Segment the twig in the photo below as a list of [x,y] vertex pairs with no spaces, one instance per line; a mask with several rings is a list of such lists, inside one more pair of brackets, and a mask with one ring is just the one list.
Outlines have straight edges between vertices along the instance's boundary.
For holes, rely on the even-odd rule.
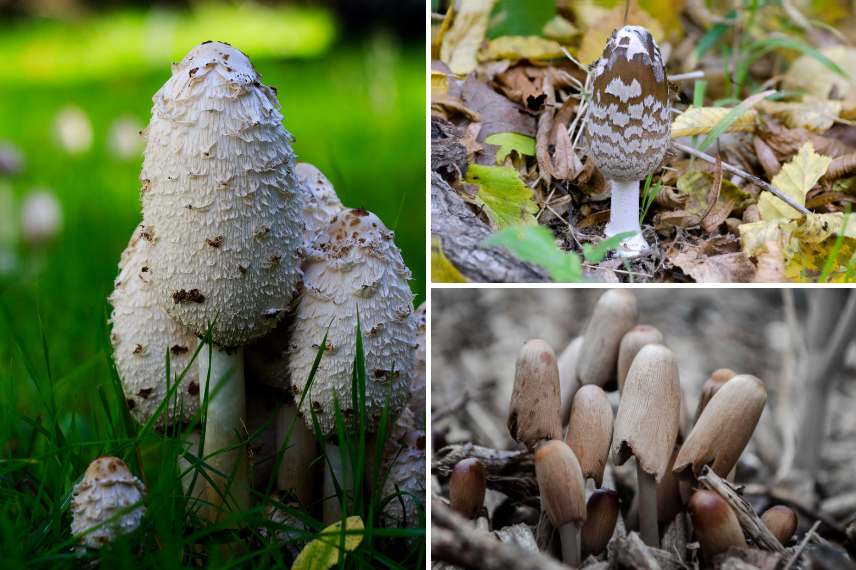
[[734,511],[743,530],[759,548],[770,551],[782,553],[786,549],[767,528],[751,507],[737,492],[731,484],[721,478],[707,466],[702,469],[702,474],[697,481],[704,487],[722,496]]
[[[751,182],[770,192],[787,204],[802,214],[807,215],[811,212],[778,189],[761,179],[725,162],[722,162],[722,168],[727,171]],[[672,141],[672,146],[678,150],[683,152],[712,164],[716,164],[716,160],[713,156],[686,145]]]
[[807,533],[783,568],[783,570],[789,570],[802,553],[809,541],[822,521],[817,520]]
[[676,82],[681,81],[701,78],[705,77],[705,72],[702,70],[695,71],[677,74],[668,76],[668,80],[672,82]]
[[431,418],[432,424],[434,424],[447,417],[455,413],[467,404],[470,400],[472,396],[470,395],[469,391],[463,391],[465,392],[449,405],[433,413]]
[[567,567],[540,553],[528,551],[509,543],[502,543],[487,533],[478,530],[464,519],[449,509],[442,501],[434,500],[432,504],[432,526],[431,539],[433,560],[470,568],[479,568],[485,570],[567,570]]

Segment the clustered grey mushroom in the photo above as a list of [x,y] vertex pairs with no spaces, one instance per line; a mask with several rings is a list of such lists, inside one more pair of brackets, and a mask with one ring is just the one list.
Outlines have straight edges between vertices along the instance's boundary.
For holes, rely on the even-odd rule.
[[[363,209],[345,209],[328,179],[313,164],[295,162],[291,136],[283,127],[275,90],[265,85],[245,54],[225,43],[204,42],[173,67],[172,76],[155,95],[141,175],[143,218],[121,259],[119,276],[110,298],[114,358],[131,414],[142,425],[153,419],[156,430],[178,425],[185,438],[177,461],[186,495],[201,499],[203,516],[216,521],[224,507],[238,511],[249,507],[251,487],[264,492],[275,478],[278,503],[310,510],[319,504],[321,452],[312,429],[312,415],[319,419],[325,437],[334,435],[336,401],[350,430],[356,418],[351,383],[358,318],[362,328],[367,371],[366,402],[370,432],[375,429],[386,404],[395,425],[395,456],[384,463],[393,487],[411,494],[407,516],[412,519],[424,490],[411,485],[424,468],[424,311],[422,315],[421,383],[411,389],[417,365],[417,319],[413,314],[410,274],[390,233],[377,216]],[[326,457],[347,492],[349,462],[329,442]],[[328,338],[312,388],[308,389],[310,370],[325,334]],[[184,455],[195,455],[202,446],[201,460],[213,469],[205,478]],[[286,521],[281,509],[269,508],[271,520]]]

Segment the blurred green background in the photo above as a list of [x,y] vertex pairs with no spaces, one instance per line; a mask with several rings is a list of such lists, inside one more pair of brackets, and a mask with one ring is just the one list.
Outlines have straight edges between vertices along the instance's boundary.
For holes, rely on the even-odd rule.
[[[425,142],[424,5],[420,2],[327,2],[296,5],[206,4],[145,9],[140,6],[84,5],[66,0],[38,0],[28,10],[4,8],[0,0],[0,149],[10,142],[24,160],[19,173],[0,177],[0,248],[13,249],[18,266],[0,273],[0,382],[32,394],[22,353],[40,352],[44,333],[61,398],[88,399],[86,390],[106,376],[106,300],[117,272],[119,256],[140,218],[138,177],[142,159],[142,140],[138,133],[148,122],[152,96],[170,75],[169,63],[179,60],[193,46],[207,39],[227,41],[250,55],[267,84],[278,88],[286,127],[295,135],[298,158],[317,165],[331,180],[345,205],[375,211],[393,231],[412,273],[417,305],[424,299]],[[40,187],[52,191],[62,205],[62,232],[52,244],[32,248],[16,239],[17,210],[28,193]]]

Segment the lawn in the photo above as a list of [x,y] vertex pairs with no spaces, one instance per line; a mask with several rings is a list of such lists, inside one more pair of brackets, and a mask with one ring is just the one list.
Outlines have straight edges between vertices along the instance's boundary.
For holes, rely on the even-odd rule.
[[[175,452],[170,441],[151,434],[140,440],[136,428],[126,416],[111,361],[106,299],[116,275],[119,257],[140,217],[138,174],[143,157],[117,158],[107,135],[117,118],[147,124],[153,94],[169,76],[169,60],[152,70],[145,66],[79,79],[6,81],[0,87],[0,141],[9,141],[20,149],[27,165],[19,175],[0,183],[9,185],[18,199],[34,188],[48,188],[56,193],[63,210],[64,228],[55,245],[32,251],[19,245],[20,268],[0,280],[0,547],[4,567],[43,566],[70,559],[67,509],[70,489],[90,460],[104,453],[119,455],[133,467],[145,463],[156,517],[149,517],[142,545],[122,542],[109,557],[116,566],[142,548],[152,552],[139,563],[162,568],[188,564],[189,543],[226,540],[210,527],[199,531],[184,513],[170,462],[161,460]],[[286,127],[295,135],[298,159],[311,162],[328,175],[345,205],[375,211],[394,233],[411,271],[416,305],[424,299],[425,141],[424,48],[419,40],[404,46],[391,36],[376,34],[363,39],[337,40],[312,57],[255,59],[266,84],[278,87]],[[62,149],[53,131],[57,113],[71,104],[84,112],[92,123],[93,141],[89,151],[74,155]],[[419,549],[383,546],[386,566],[421,567]],[[366,563],[381,552],[369,543],[351,564]],[[274,564],[282,561],[275,555],[254,557],[251,552],[237,561]],[[249,545],[259,537],[240,536]]]

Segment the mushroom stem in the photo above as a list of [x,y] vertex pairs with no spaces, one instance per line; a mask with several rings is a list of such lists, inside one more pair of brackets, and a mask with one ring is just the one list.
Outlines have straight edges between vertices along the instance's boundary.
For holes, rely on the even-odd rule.
[[641,467],[641,463],[637,460],[637,481],[639,496],[639,513],[640,533],[643,540],[648,546],[659,548],[659,535],[657,511],[657,506],[656,483],[655,475],[649,474]]
[[341,502],[336,489],[337,483],[344,496],[344,500],[348,501],[353,492],[352,479],[349,466],[343,457],[339,446],[326,443],[326,463],[323,488],[324,499],[323,506],[323,519],[326,524],[331,524],[341,520],[342,516]]
[[609,237],[626,232],[635,232],[635,235],[622,240],[619,254],[625,257],[636,257],[648,251],[649,246],[642,235],[639,217],[639,208],[640,194],[638,181],[623,181],[611,180],[610,220],[605,228],[605,235]]
[[313,461],[318,456],[317,445],[314,433],[308,428],[298,414],[298,407],[294,402],[283,403],[277,412],[276,425],[276,442],[278,450],[283,450],[283,454],[277,475],[277,488],[281,491],[291,491],[298,499],[302,505],[306,506],[312,504],[316,481],[314,474]]
[[578,522],[571,521],[562,526],[558,529],[562,547],[563,562],[573,567],[579,567],[581,558],[581,549],[580,526]]
[[201,395],[208,398],[203,449],[204,459],[212,468],[211,477],[220,489],[215,489],[208,485],[207,496],[210,508],[205,510],[210,520],[217,520],[224,499],[234,511],[243,511],[249,507],[249,490],[247,456],[242,443],[246,419],[243,348],[239,348],[230,353],[206,342],[200,353],[200,373]]

